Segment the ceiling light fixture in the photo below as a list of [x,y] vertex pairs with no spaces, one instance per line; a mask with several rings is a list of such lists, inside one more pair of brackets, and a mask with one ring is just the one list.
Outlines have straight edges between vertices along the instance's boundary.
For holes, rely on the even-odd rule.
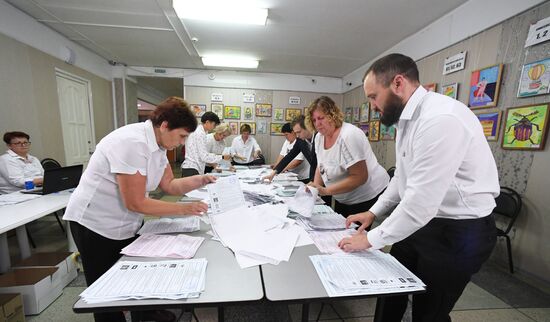
[[226,56],[209,56],[207,57],[202,57],[202,61],[205,66],[227,67],[242,68],[251,68],[249,69],[257,68],[260,62],[256,59],[242,57]]
[[200,1],[178,0],[173,0],[173,7],[177,15],[181,19],[190,19],[239,24],[246,24],[265,25],[268,14],[268,9],[254,7],[250,1],[234,1],[204,0]]

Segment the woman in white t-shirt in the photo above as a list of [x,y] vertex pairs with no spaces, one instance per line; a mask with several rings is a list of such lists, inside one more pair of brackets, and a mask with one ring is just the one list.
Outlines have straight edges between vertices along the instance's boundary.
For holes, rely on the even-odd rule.
[[386,171],[378,162],[364,133],[358,128],[350,124],[343,122],[343,114],[332,99],[325,96],[321,96],[312,102],[306,112],[306,126],[316,130],[318,134],[315,140],[315,148],[318,163],[313,183],[309,183],[318,189],[321,196],[332,195],[335,199],[335,211],[346,217],[352,214],[367,211],[376,201],[378,196],[386,187],[389,181],[389,177]]
[[[149,198],[147,193],[160,187],[164,192],[174,195],[182,195],[216,180],[214,177],[206,175],[175,179],[166,155],[166,150],[172,150],[184,143],[187,138],[197,127],[197,121],[186,101],[177,97],[171,97],[158,105],[147,122],[126,125],[110,133],[99,142],[77,187],[71,196],[63,219],[68,221],[82,260],[86,281],[89,286],[121,258],[120,251],[136,239],[136,234],[143,222],[143,214],[158,216],[171,215],[200,215],[207,212],[207,205],[201,202],[187,203],[173,203]],[[122,312],[93,314],[96,321],[126,321]],[[167,311],[147,311],[145,320],[174,320],[173,314]]]

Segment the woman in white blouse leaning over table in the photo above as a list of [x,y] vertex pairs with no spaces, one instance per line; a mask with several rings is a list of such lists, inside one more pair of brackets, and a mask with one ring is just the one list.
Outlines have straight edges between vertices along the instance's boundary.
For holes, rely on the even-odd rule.
[[326,96],[321,96],[311,103],[306,112],[306,126],[319,132],[315,141],[315,148],[318,163],[314,181],[309,184],[317,188],[321,196],[332,195],[335,199],[335,211],[345,217],[368,210],[377,201],[377,196],[383,192],[389,181],[389,177],[386,171],[378,162],[365,135],[359,128],[343,121],[343,114],[332,99]]
[[[157,216],[172,215],[200,215],[207,212],[207,204],[199,202],[181,204],[155,200],[148,197],[148,192],[159,187],[168,194],[182,195],[216,180],[211,176],[197,176],[175,179],[166,155],[166,150],[171,150],[184,143],[187,138],[197,127],[197,121],[186,101],[178,97],[170,97],[158,105],[147,122],[126,125],[112,132],[102,139],[97,146],[82,177],[78,186],[70,198],[64,217],[68,221],[82,260],[86,281],[89,286],[121,258],[120,250],[135,240],[137,232],[142,224],[144,214]],[[94,314],[96,321],[125,321],[122,312]],[[148,320],[170,320],[174,318],[166,311],[149,311],[145,314]]]
[[191,133],[185,145],[185,159],[181,166],[182,170],[182,177],[185,177],[200,174],[204,174],[206,164],[217,164],[221,162],[222,158],[226,160],[230,160],[230,155],[222,156],[207,152],[207,133],[213,130],[220,122],[219,117],[214,113],[209,111],[204,113],[201,118],[201,123],[193,133]]
[[[221,123],[214,128],[214,133],[209,133],[211,134],[206,135],[206,149],[208,153],[210,153],[221,156],[226,146],[225,138],[229,137],[231,134],[231,129],[227,123]],[[209,173],[215,168],[216,164],[208,163],[205,168],[205,173]]]
[[15,131],[17,132],[6,132],[2,138],[7,145],[8,149],[5,154],[0,156],[0,194],[6,194],[20,190],[25,189],[25,181],[32,180],[35,185],[42,185],[44,171],[39,160],[28,153],[30,149],[31,142],[29,141],[30,137],[27,133]]

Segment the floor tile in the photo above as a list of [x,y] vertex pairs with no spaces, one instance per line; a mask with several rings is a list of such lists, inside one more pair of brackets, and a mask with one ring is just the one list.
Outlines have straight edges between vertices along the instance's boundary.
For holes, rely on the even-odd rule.
[[491,294],[482,288],[478,286],[473,283],[469,283],[465,289],[462,295],[459,299],[455,305],[454,310],[464,310],[487,309],[512,308],[497,297]]
[[538,322],[550,322],[550,308],[521,308],[523,309],[518,309],[519,311],[528,316],[534,320]]
[[533,322],[533,320],[515,309],[496,309],[494,310],[478,310],[456,311],[451,312],[451,317],[453,321],[468,322],[504,322],[502,321],[511,322]]
[[43,322],[60,321],[83,322],[94,321],[92,314],[77,314],[72,311],[72,307],[78,298],[78,295],[86,288],[82,287],[66,287],[63,291],[62,295],[42,312],[38,315],[32,316],[26,316],[26,320],[30,322]]

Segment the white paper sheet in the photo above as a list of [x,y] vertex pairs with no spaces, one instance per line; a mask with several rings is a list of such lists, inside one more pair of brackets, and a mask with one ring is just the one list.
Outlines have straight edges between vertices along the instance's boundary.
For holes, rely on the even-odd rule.
[[312,187],[301,186],[296,192],[294,198],[288,199],[286,201],[287,206],[288,204],[289,209],[299,214],[304,217],[308,218],[312,216],[313,210],[315,205],[315,201],[317,198],[318,190]]
[[220,178],[214,183],[209,184],[206,186],[208,190],[211,210],[213,214],[218,214],[222,212],[237,208],[243,205],[245,201],[237,176],[233,175],[232,176]]
[[199,216],[194,216],[190,215],[185,217],[173,218],[165,218],[150,220],[145,221],[144,224],[138,232],[141,235],[149,233],[156,234],[171,233],[175,233],[192,232],[200,230],[200,221]]
[[357,232],[354,230],[343,230],[339,231],[308,231],[309,235],[319,250],[320,252],[328,254],[340,254],[344,253],[338,246],[338,244],[343,238],[351,236]]
[[129,256],[148,257],[182,258],[192,258],[204,240],[204,237],[194,237],[183,235],[164,235],[144,234],[129,245],[121,250],[121,253]]

